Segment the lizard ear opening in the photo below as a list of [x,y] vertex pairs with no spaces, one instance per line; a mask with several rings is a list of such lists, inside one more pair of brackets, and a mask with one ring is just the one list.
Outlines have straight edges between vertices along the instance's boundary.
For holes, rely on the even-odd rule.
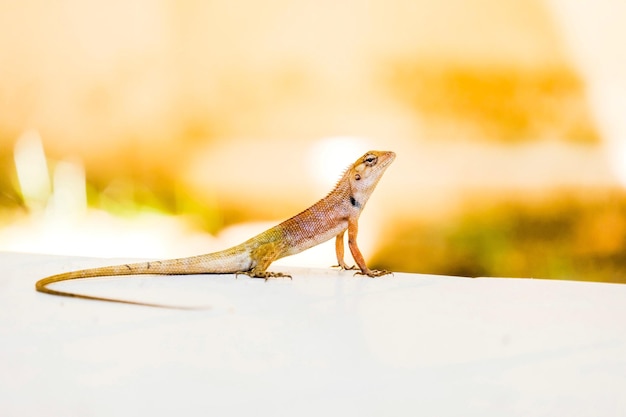
[[355,176],[355,180],[357,180],[357,181],[361,179],[360,173],[359,175],[358,172]]

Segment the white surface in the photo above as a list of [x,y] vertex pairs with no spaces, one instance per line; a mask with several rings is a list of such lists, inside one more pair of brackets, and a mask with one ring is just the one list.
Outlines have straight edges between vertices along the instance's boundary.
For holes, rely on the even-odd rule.
[[295,279],[270,281],[228,276],[140,277],[75,281],[57,285],[71,291],[175,304],[212,305],[205,311],[176,311],[56,297],[34,292],[34,282],[41,277],[71,269],[117,263],[121,261],[0,253],[0,412],[1,416],[250,415],[294,416],[341,415],[386,416],[393,415],[458,416],[617,416],[626,414],[626,285],[503,279],[472,279],[395,273],[394,277],[367,279],[334,270],[286,268]]

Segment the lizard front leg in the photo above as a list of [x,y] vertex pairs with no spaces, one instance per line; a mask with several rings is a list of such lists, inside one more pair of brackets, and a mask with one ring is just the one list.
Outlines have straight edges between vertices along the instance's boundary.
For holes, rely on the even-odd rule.
[[344,238],[345,230],[336,236],[336,240],[335,245],[338,264],[332,267],[338,267],[344,270],[354,270],[358,268],[354,266],[349,266],[345,263],[344,258]]
[[392,273],[390,271],[382,270],[370,270],[367,266],[363,257],[357,245],[358,224],[357,220],[350,219],[348,226],[348,245],[353,257],[357,264],[360,269],[356,274],[361,275],[366,275],[370,277],[377,277]]

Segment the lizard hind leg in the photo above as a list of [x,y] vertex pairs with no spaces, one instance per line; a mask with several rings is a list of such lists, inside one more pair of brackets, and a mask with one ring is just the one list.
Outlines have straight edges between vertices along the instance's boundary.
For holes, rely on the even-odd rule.
[[253,278],[264,278],[266,281],[271,278],[288,278],[292,279],[291,275],[279,272],[266,271],[272,262],[279,258],[282,252],[282,247],[276,240],[271,242],[262,244],[251,252],[251,256],[254,266],[248,271],[237,272],[239,273],[247,275]]

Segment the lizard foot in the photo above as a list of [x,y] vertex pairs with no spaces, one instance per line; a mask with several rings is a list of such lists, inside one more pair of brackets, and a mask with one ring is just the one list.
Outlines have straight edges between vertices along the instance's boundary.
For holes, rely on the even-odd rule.
[[272,278],[286,278],[293,279],[291,275],[279,272],[263,271],[242,271],[236,273],[236,276],[240,274],[247,275],[252,278],[262,278],[266,280],[266,281]]
[[341,270],[356,270],[359,268],[355,265],[349,266],[345,264],[341,265],[340,264],[338,265],[334,265],[330,267],[333,268],[338,268]]
[[370,270],[365,272],[361,271],[357,271],[354,275],[362,275],[374,278],[377,277],[383,276],[389,274],[393,275],[393,272],[385,270]]
[[279,272],[276,272],[264,271],[251,276],[258,278],[262,278],[266,281],[273,278],[288,278],[291,280],[293,279],[291,275]]

